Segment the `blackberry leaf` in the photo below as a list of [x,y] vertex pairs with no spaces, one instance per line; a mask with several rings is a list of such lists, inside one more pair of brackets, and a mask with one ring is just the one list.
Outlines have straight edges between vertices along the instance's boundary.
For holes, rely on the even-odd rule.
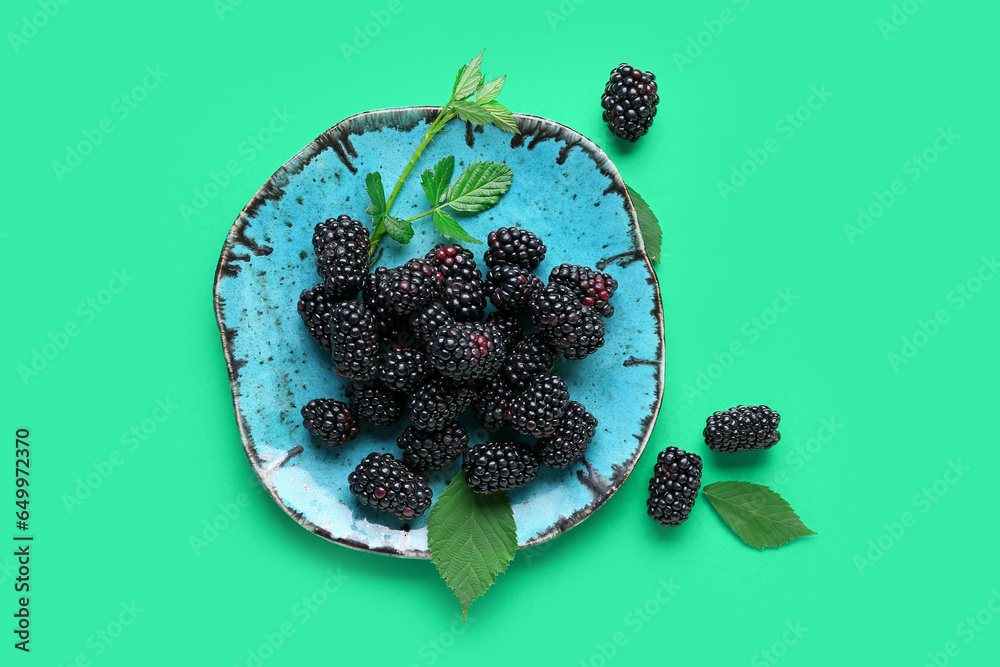
[[724,481],[707,485],[703,490],[713,506],[730,528],[748,545],[758,549],[780,546],[799,537],[817,534],[804,525],[787,501],[767,486],[737,481]]
[[492,124],[493,120],[492,114],[474,102],[457,101],[452,104],[452,106],[460,120],[469,122],[475,125],[487,125]]
[[453,155],[441,159],[434,167],[433,173],[429,170],[425,170],[421,176],[421,185],[428,200],[432,207],[437,205],[441,200],[442,197],[447,191],[453,175],[455,160]]
[[429,515],[428,538],[431,559],[462,605],[464,621],[472,603],[490,587],[513,559],[517,548],[516,526],[507,493],[476,494],[467,486],[464,473],[459,473],[452,480],[436,501]]
[[484,83],[479,89],[476,94],[476,103],[482,105],[488,102],[495,100],[499,94],[505,82],[505,75]]
[[502,130],[515,134],[520,134],[519,129],[509,109],[498,102],[492,101],[482,104],[482,107],[490,113],[492,117],[491,123]]
[[625,185],[636,211],[641,234],[646,252],[651,261],[659,262],[661,250],[662,233],[660,225],[654,213],[639,193],[627,185]]
[[472,163],[462,172],[451,186],[448,195],[448,204],[455,211],[470,213],[485,211],[499,202],[501,197],[508,191],[512,182],[513,173],[510,167],[503,163],[488,161]]
[[386,199],[380,172],[371,172],[366,177],[366,184],[368,195],[373,205],[367,211],[374,217],[378,217],[385,214],[386,204]]
[[433,214],[433,222],[436,229],[444,236],[468,243],[482,244],[482,241],[473,237],[451,216],[443,210],[436,210]]
[[477,56],[459,70],[453,89],[452,97],[456,100],[463,100],[476,92],[482,82],[481,66],[482,62],[483,50]]
[[401,244],[408,244],[414,235],[414,230],[410,221],[402,220],[385,214],[381,219],[389,236],[395,241]]

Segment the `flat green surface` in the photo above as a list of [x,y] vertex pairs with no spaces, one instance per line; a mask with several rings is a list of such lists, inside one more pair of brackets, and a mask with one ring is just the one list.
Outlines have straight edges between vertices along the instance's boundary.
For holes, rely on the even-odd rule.
[[[0,540],[14,534],[14,429],[31,429],[31,655],[13,650],[14,558],[0,555],[1,664],[97,665],[554,664],[865,665],[994,665],[1000,652],[1000,601],[996,528],[998,314],[996,179],[998,173],[996,3],[907,0],[895,16],[892,1],[822,4],[794,2],[632,3],[611,8],[594,0],[448,12],[411,1],[296,6],[258,2],[98,3],[17,0],[3,4],[5,214],[0,221],[0,258],[6,297],[2,431],[8,445],[0,488]],[[646,454],[623,489],[588,521],[548,545],[523,552],[461,625],[458,604],[429,563],[379,557],[331,545],[301,529],[260,491],[240,446],[210,295],[221,243],[239,210],[275,169],[320,132],[350,114],[374,108],[443,103],[457,67],[485,45],[487,75],[509,75],[501,100],[514,110],[554,118],[598,141],[664,222],[664,258],[658,269],[666,315],[667,373],[663,408]],[[819,534],[764,553],[742,545],[701,497],[687,525],[666,531],[644,516],[645,486],[657,452],[670,444],[705,454],[705,483],[733,478],[772,485]],[[652,132],[635,146],[621,146],[602,125],[598,100],[609,69],[626,59],[657,73],[663,100]],[[782,412],[782,442],[769,452],[727,458],[708,454],[698,439],[707,414],[740,403],[766,403]],[[89,141],[97,146],[63,170],[68,147]],[[377,34],[352,53],[343,51],[365,28]],[[209,187],[230,162],[238,174]],[[859,226],[859,206],[873,214]]]

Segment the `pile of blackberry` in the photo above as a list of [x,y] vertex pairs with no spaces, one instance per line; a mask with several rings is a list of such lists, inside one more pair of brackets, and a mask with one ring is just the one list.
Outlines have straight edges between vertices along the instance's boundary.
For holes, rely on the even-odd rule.
[[[343,400],[316,397],[301,409],[304,427],[327,446],[341,448],[360,432],[360,422],[385,427],[409,420],[396,427],[398,454],[370,452],[351,474],[347,484],[360,503],[408,521],[429,509],[431,494],[425,472],[460,463],[470,489],[477,493],[492,493],[519,487],[535,478],[541,467],[566,468],[584,457],[599,422],[580,402],[572,401],[565,381],[554,371],[559,359],[582,359],[596,352],[605,341],[605,320],[615,312],[611,300],[619,284],[609,275],[585,266],[563,264],[553,268],[546,281],[534,273],[545,258],[548,247],[536,234],[518,227],[502,227],[488,234],[481,270],[472,251],[456,243],[444,243],[398,267],[368,268],[369,231],[358,221],[343,215],[317,224],[313,240],[319,283],[302,291],[297,309],[309,334],[330,356],[337,375],[347,381]],[[468,410],[482,429],[468,429],[458,421]]]

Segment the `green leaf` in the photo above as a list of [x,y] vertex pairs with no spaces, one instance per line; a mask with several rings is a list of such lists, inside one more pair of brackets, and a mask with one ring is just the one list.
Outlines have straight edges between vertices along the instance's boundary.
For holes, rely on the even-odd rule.
[[379,172],[373,172],[366,175],[366,184],[368,195],[373,205],[368,208],[368,212],[372,214],[373,218],[379,217],[385,213],[386,203],[386,198],[382,181],[381,176]]
[[455,160],[454,156],[447,156],[439,161],[435,166],[433,173],[429,170],[424,170],[421,177],[421,184],[427,198],[432,207],[437,205],[440,201],[442,197],[447,191],[453,175]]
[[481,66],[482,62],[483,50],[477,56],[459,70],[453,89],[452,97],[456,100],[463,100],[476,92],[482,82]]
[[478,244],[482,244],[482,241],[468,234],[455,219],[446,212],[442,210],[435,210],[433,216],[434,227],[443,235],[464,242]]
[[389,215],[384,215],[382,218],[387,234],[395,241],[401,244],[405,244],[409,243],[413,236],[414,232],[411,222],[399,219]]
[[476,93],[476,102],[481,105],[496,99],[502,88],[505,82],[505,75],[484,83]]
[[474,102],[462,101],[456,101],[451,105],[460,119],[478,125],[488,125],[493,123],[493,115],[488,111]]
[[489,161],[472,163],[459,175],[449,190],[447,203],[454,211],[474,213],[487,210],[497,203],[509,189],[512,182],[513,172],[507,164]]
[[800,537],[817,534],[805,526],[788,503],[781,496],[764,485],[735,481],[722,481],[705,486],[704,492],[720,516],[739,537],[750,546],[760,549],[779,546]]
[[517,547],[516,525],[507,493],[477,494],[467,487],[464,473],[459,472],[452,480],[436,501],[429,515],[428,538],[431,559],[462,605],[464,620],[472,603],[488,589],[514,558]]
[[515,134],[520,134],[520,131],[509,109],[494,100],[481,105],[483,109],[487,110],[492,117],[492,124],[505,131]]
[[641,234],[647,254],[652,261],[659,261],[661,251],[662,231],[656,216],[641,195],[633,189],[626,185],[627,190],[636,211]]

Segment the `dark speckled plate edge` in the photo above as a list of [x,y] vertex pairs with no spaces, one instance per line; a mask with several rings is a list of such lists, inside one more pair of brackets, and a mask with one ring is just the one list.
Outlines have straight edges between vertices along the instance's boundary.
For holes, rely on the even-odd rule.
[[[245,235],[246,226],[258,208],[269,200],[281,198],[288,175],[298,173],[325,148],[331,148],[352,172],[356,172],[349,157],[357,157],[349,136],[373,129],[389,126],[402,129],[413,129],[422,119],[431,122],[440,113],[441,107],[419,106],[374,110],[352,115],[328,129],[288,160],[265,182],[239,214],[225,240],[213,283],[213,301],[231,386],[235,416],[245,452],[258,478],[270,496],[292,519],[317,536],[353,549],[393,556],[428,559],[430,554],[423,550],[400,550],[390,547],[376,547],[336,537],[306,519],[298,512],[283,503],[271,481],[271,471],[285,462],[279,460],[265,467],[257,454],[253,438],[240,409],[240,387],[239,370],[247,361],[235,358],[232,341],[237,332],[225,325],[224,301],[219,294],[220,279],[238,274],[240,267],[234,263],[246,259],[236,252],[239,246],[256,255],[269,254],[271,249],[257,243]],[[619,172],[609,157],[593,142],[571,128],[546,118],[515,112],[514,117],[522,134],[512,137],[512,148],[521,145],[531,137],[528,148],[548,139],[564,141],[557,161],[561,164],[573,148],[579,146],[612,183],[606,192],[619,193],[632,224],[631,235],[634,249],[627,253],[602,259],[598,269],[617,262],[623,266],[635,261],[643,261],[648,274],[647,281],[653,288],[654,300],[651,311],[657,326],[658,343],[656,360],[630,360],[655,366],[656,403],[643,420],[643,432],[635,435],[639,443],[634,455],[594,500],[570,516],[553,523],[548,530],[531,540],[519,544],[519,548],[540,544],[578,525],[604,504],[622,485],[631,473],[645,448],[660,410],[664,386],[665,348],[662,305],[657,277],[645,250],[634,206]]]

